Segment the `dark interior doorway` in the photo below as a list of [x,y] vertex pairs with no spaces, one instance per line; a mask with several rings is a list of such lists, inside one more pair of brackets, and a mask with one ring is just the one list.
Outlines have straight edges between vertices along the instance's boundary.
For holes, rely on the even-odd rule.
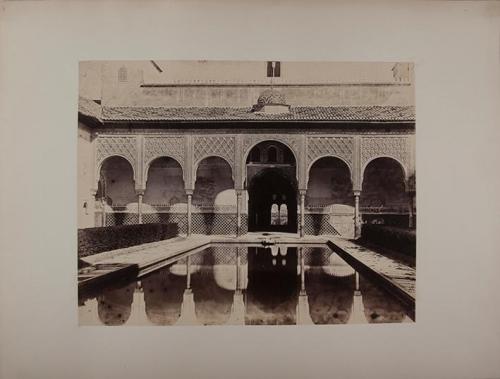
[[298,257],[296,248],[272,246],[267,248],[251,247],[248,248],[248,272],[247,303],[250,308],[255,307],[259,309],[259,312],[253,312],[253,316],[249,321],[248,316],[251,312],[247,314],[247,323],[254,324],[296,324],[296,310],[298,294],[300,286],[300,277],[297,273]]
[[296,186],[293,180],[285,175],[280,168],[266,168],[252,178],[248,189],[249,195],[248,211],[249,213],[249,231],[270,231],[289,232],[293,233],[297,232],[297,193]]

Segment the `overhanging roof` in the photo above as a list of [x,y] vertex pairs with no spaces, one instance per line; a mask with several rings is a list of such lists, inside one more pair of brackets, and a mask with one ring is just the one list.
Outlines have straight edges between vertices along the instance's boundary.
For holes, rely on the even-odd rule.
[[102,123],[102,110],[101,105],[92,100],[83,97],[79,97],[78,111],[79,115],[80,115],[94,122]]
[[271,122],[276,121],[296,121],[319,122],[323,121],[340,122],[415,122],[415,106],[299,106],[290,108],[290,112],[282,113],[275,113],[255,112],[250,108],[222,107],[104,107],[88,99],[80,98],[79,107],[79,114],[104,124],[118,122],[203,122],[236,121],[240,122],[251,121]]
[[253,112],[251,108],[205,107],[103,107],[102,112],[103,121],[221,121],[359,121],[389,121],[398,122],[415,120],[414,106],[341,106],[339,107],[291,107],[290,112],[277,114],[261,112]]

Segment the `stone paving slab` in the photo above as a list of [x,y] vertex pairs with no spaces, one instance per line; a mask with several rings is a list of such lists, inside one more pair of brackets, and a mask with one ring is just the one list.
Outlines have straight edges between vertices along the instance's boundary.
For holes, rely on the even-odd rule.
[[83,258],[83,260],[91,264],[105,264],[112,263],[137,264],[140,269],[149,266],[153,264],[195,249],[201,248],[209,244],[212,239],[208,236],[197,235],[189,238],[176,238],[157,242],[149,243],[127,248],[119,249],[90,256]]

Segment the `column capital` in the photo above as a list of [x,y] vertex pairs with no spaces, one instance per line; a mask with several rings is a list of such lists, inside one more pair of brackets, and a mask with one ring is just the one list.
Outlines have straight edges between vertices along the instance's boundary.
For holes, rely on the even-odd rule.
[[299,189],[299,192],[300,196],[305,196],[307,191],[307,189]]
[[143,196],[145,192],[145,189],[143,188],[136,188],[135,191],[136,195],[141,196]]
[[361,194],[361,190],[353,190],[353,195],[359,197]]
[[192,196],[194,192],[194,189],[185,189],[186,195],[188,196]]

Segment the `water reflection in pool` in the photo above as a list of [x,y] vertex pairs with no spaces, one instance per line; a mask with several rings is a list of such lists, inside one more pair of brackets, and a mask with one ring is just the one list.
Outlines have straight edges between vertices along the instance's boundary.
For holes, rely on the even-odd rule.
[[102,289],[96,296],[87,297],[80,293],[79,317],[81,325],[274,325],[411,322],[404,306],[372,283],[361,276],[336,254],[326,247],[301,247],[280,245],[267,247],[214,246],[179,260],[131,283],[120,284]]

